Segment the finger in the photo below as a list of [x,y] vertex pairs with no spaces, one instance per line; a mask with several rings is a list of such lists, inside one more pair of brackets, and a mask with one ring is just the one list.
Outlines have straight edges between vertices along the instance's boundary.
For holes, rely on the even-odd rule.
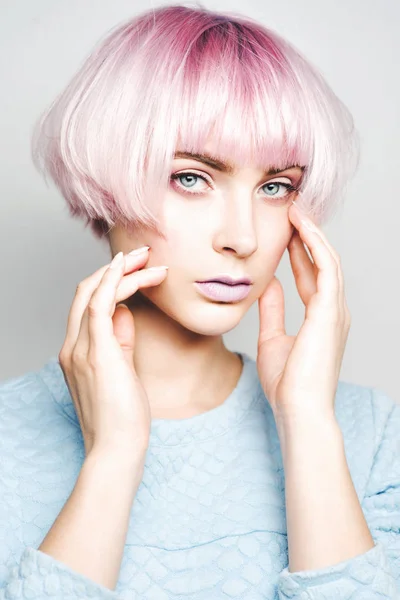
[[344,292],[344,281],[340,256],[330,243],[327,238],[323,231],[313,222],[312,223],[316,229],[318,234],[322,239],[325,244],[332,255],[337,265],[337,269],[339,282],[339,296],[343,298]]
[[[82,322],[83,315],[86,309],[93,292],[97,288],[109,265],[105,265],[88,277],[80,282],[71,306],[68,318],[66,335],[63,348],[67,355],[71,353],[76,344]],[[126,272],[128,273],[143,267],[148,259],[148,250],[136,255],[126,254]]]
[[294,274],[296,286],[301,299],[305,307],[309,302],[311,296],[316,293],[317,289],[316,281],[318,272],[317,267],[310,256],[297,231],[295,230],[288,246],[289,256],[292,270]]
[[[131,296],[140,288],[150,287],[159,284],[166,277],[166,270],[153,267],[147,269],[136,271],[119,279],[118,287],[114,292],[112,304],[114,308],[110,312],[109,316],[113,317],[117,303]],[[101,285],[108,285],[107,271],[103,276],[99,286],[92,296],[82,316],[80,328],[74,350],[79,356],[87,356],[91,346],[95,349],[97,338],[99,343],[103,343],[99,348],[105,347],[104,342],[100,340],[100,336],[95,336],[91,335],[90,326],[90,322],[95,320],[90,317],[96,317],[95,312],[96,308],[88,307],[93,305],[95,301],[93,297]],[[124,292],[120,293],[120,289],[124,284]],[[109,335],[112,328],[109,327],[109,332],[105,336]]]
[[[306,216],[300,208],[298,204],[292,201],[295,210],[289,210],[289,216],[292,220],[293,215],[295,219],[299,224],[303,220],[307,221],[312,225],[327,247],[329,251],[333,257],[337,265],[338,270],[338,274],[340,295],[343,296],[344,294],[344,285],[342,269],[340,256],[329,242],[326,236],[322,230],[310,217]],[[296,223],[295,224],[298,230]]]
[[117,341],[129,363],[131,364],[133,357],[133,353],[135,345],[135,327],[134,318],[132,313],[126,304],[121,304],[116,306],[114,313],[112,317],[113,323],[113,331]]
[[[89,342],[89,347],[98,352],[106,348],[110,340],[114,335],[112,317],[114,313],[116,305],[117,290],[124,273],[124,263],[116,261],[115,263],[111,263],[109,268],[104,275],[98,287],[93,294],[89,302],[85,315],[84,323],[87,327]],[[165,268],[152,268],[137,271],[132,275],[131,280],[132,285],[129,291],[129,296],[132,296],[139,288],[157,285],[166,277],[167,271]],[[85,330],[82,335],[87,335]]]
[[292,204],[300,217],[300,218],[305,219],[311,221],[314,226],[318,232],[318,233],[322,238],[332,254],[338,264],[340,262],[340,258],[335,248],[331,245],[326,236],[320,227],[316,224],[314,220],[301,209],[298,202],[292,200]]
[[259,310],[259,333],[258,344],[260,345],[264,342],[281,335],[286,335],[285,324],[284,292],[280,281],[274,277],[258,300]]
[[296,214],[297,227],[302,240],[309,248],[313,259],[318,269],[316,282],[318,295],[321,300],[323,306],[332,308],[336,307],[341,311],[341,300],[339,296],[340,290],[340,281],[338,273],[338,266],[336,261],[321,237],[317,231],[310,230],[309,227],[302,223]]

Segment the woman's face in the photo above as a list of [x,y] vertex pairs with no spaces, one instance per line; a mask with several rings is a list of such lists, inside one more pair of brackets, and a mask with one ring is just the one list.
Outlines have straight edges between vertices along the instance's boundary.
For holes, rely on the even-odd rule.
[[[137,236],[117,226],[110,233],[110,242],[114,253],[121,251],[126,252],[143,245],[149,245],[151,249],[146,267],[164,265],[169,267],[166,278],[159,286],[141,289],[141,294],[160,310],[189,330],[204,335],[220,335],[229,331],[237,325],[253,303],[258,299],[273,277],[294,230],[286,214],[297,193],[285,186],[299,186],[302,175],[301,167],[290,168],[278,174],[267,175],[261,171],[249,167],[239,168],[232,174],[194,159],[178,157],[172,161],[170,187],[161,203],[160,214],[160,228],[166,239],[151,230],[143,231]],[[252,282],[247,297],[238,301],[224,301],[211,299],[204,296],[195,282],[217,278],[222,275],[229,275],[234,278],[248,277]],[[215,149],[208,145],[203,152],[216,155]]]

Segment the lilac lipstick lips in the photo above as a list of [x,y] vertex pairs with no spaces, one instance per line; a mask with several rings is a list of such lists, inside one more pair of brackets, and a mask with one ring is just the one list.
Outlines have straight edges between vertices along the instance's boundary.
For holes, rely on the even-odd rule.
[[244,279],[237,280],[237,284],[231,277],[222,277],[214,281],[195,282],[197,287],[203,295],[210,299],[222,302],[236,302],[242,300],[248,296],[251,286],[250,280]]

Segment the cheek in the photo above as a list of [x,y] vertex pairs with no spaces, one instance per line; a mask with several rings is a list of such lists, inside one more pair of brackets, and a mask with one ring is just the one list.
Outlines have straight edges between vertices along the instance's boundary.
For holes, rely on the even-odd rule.
[[209,219],[204,210],[196,212],[193,207],[186,205],[180,201],[172,199],[165,203],[162,216],[161,215],[162,230],[166,238],[164,242],[167,251],[170,256],[179,253],[182,259],[189,254],[191,254],[200,247],[204,248],[204,244],[209,234]]
[[287,218],[274,221],[273,226],[272,226],[271,222],[259,236],[258,253],[261,264],[274,271],[277,267],[283,256],[286,250],[292,235],[293,230],[290,223]]

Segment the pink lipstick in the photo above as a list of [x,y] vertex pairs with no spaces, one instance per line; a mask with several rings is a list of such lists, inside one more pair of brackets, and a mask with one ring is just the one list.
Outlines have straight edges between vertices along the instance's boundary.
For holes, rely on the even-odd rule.
[[230,284],[219,281],[206,281],[202,282],[196,282],[195,284],[197,288],[207,298],[221,302],[237,302],[242,300],[248,296],[251,288],[251,283],[244,283]]

